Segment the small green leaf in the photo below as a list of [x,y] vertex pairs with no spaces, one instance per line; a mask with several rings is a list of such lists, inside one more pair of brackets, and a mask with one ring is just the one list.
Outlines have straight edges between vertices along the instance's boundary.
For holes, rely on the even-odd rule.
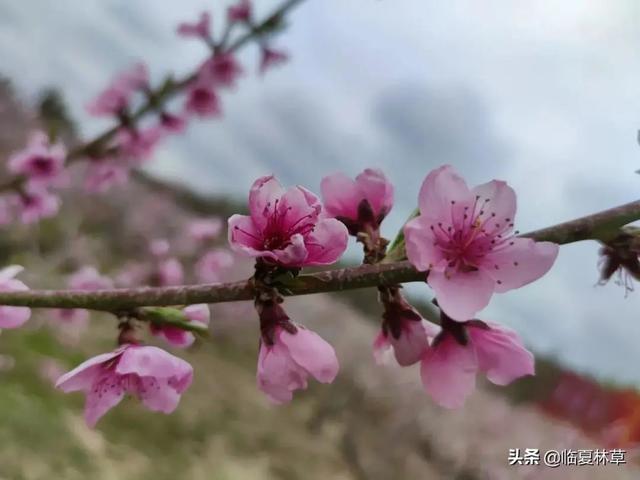
[[146,321],[161,326],[171,326],[204,335],[208,334],[208,327],[195,322],[190,322],[184,312],[180,309],[172,307],[141,307],[136,312],[136,317],[141,320]]

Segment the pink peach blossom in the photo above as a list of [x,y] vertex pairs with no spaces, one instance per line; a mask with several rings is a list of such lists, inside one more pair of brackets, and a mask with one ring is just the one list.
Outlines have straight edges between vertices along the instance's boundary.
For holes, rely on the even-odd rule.
[[282,64],[288,60],[289,56],[286,52],[281,51],[270,48],[265,46],[261,50],[261,57],[259,70],[262,75],[269,69]]
[[160,114],[160,122],[159,124],[162,130],[167,133],[177,133],[175,134],[183,133],[185,130],[188,122],[186,116],[184,115],[173,114],[165,111]]
[[138,62],[128,69],[124,71],[116,77],[114,83],[119,85],[123,88],[128,88],[130,91],[143,90],[149,87],[149,74],[147,66],[142,62]]
[[277,404],[287,403],[292,400],[294,391],[300,389],[306,389],[308,376],[312,376],[321,383],[332,383],[338,373],[339,365],[334,349],[328,343],[315,333],[301,326],[295,326],[293,333],[277,325],[273,332],[272,343],[266,343],[263,338],[260,345],[257,373],[258,388],[266,394],[271,401]]
[[105,116],[118,115],[127,110],[130,98],[133,92],[147,88],[149,87],[148,71],[146,65],[142,63],[137,64],[114,77],[108,87],[104,90],[91,102],[86,106],[88,113],[94,116]]
[[236,251],[287,267],[296,267],[331,264],[338,260],[347,247],[348,235],[346,227],[335,219],[327,218],[323,215],[322,206],[317,197],[303,187],[291,187],[285,190],[273,176],[264,176],[255,181],[249,195],[249,216],[235,214],[229,218],[228,236],[231,247]]
[[44,132],[38,131],[32,135],[28,144],[25,149],[11,155],[8,161],[8,170],[14,174],[26,176],[30,181],[44,184],[48,184],[57,179],[63,171],[67,152],[63,144],[59,142],[51,144],[48,137]]
[[[174,326],[158,325],[151,323],[150,330],[153,335],[164,340],[171,345],[178,348],[186,348],[192,345],[195,340],[194,334]],[[210,319],[210,311],[208,305],[204,304],[194,304],[186,307],[182,310],[188,321],[199,324],[203,326],[208,326]]]
[[[31,315],[31,311],[28,307],[0,306],[0,328],[7,329],[19,328],[27,322]],[[0,272],[0,291],[25,291],[30,289],[23,282],[14,278],[18,274],[23,271],[23,267],[17,265],[13,265],[3,268]]]
[[394,188],[380,169],[366,169],[353,180],[342,173],[337,173],[323,178],[321,182],[321,191],[324,205],[328,215],[336,218],[345,224],[349,230],[350,234],[355,235],[359,232],[365,231],[369,228],[377,228],[392,208],[394,200]]
[[401,294],[398,288],[383,288],[380,293],[380,298],[384,308],[382,328],[374,342],[374,357],[378,363],[383,363],[387,352],[392,349],[397,362],[400,366],[408,366],[419,362],[429,348],[431,340],[437,335],[440,330],[438,326],[423,319],[416,309],[409,304]]
[[190,114],[194,114],[203,118],[217,116],[221,114],[221,107],[218,95],[209,84],[199,80],[197,80],[192,84],[190,85],[187,91],[187,99],[185,103],[185,111]]
[[75,331],[84,331],[88,324],[90,316],[89,311],[85,309],[53,309],[51,313],[55,323],[61,326],[69,327]]
[[87,168],[84,181],[84,187],[87,192],[92,193],[104,193],[113,187],[125,184],[129,178],[129,167],[118,162],[107,159],[91,160]]
[[[111,279],[100,274],[94,266],[84,266],[76,271],[69,277],[68,284],[69,288],[76,290],[96,290],[112,288],[113,284]],[[60,324],[64,326],[70,327],[77,331],[81,331],[85,329],[89,320],[89,311],[84,309],[54,309],[52,312],[54,318]]]
[[29,224],[34,223],[44,218],[48,218],[57,214],[60,206],[60,200],[58,196],[49,192],[44,188],[33,185],[27,185],[27,187],[15,197],[15,205],[19,213],[20,221],[25,224]]
[[187,232],[190,238],[198,242],[204,242],[216,239],[220,234],[224,227],[224,223],[222,219],[218,217],[211,218],[207,218],[192,220],[187,226]]
[[169,254],[170,250],[170,245],[168,240],[163,238],[157,238],[159,239],[154,239],[150,241],[149,246],[149,250],[151,254],[157,257],[163,257]]
[[419,196],[420,215],[407,223],[404,229],[407,255],[412,264],[419,270],[428,272],[427,282],[434,290],[440,306],[452,319],[459,320],[473,318],[477,312],[486,306],[494,292],[500,293],[526,285],[544,275],[552,267],[558,252],[558,245],[548,242],[536,242],[531,239],[518,237],[512,232],[516,206],[515,192],[504,182],[495,180],[469,190],[463,179],[449,166],[443,166],[431,172],[422,185]]
[[116,136],[116,143],[119,150],[119,154],[125,159],[131,161],[133,165],[138,165],[151,157],[160,141],[164,138],[164,133],[163,129],[157,126],[134,130],[129,128],[120,128]]
[[210,23],[211,17],[209,12],[205,11],[201,13],[197,22],[191,23],[186,22],[178,24],[177,33],[183,37],[194,37],[206,40],[209,40],[211,36],[210,27]]
[[199,76],[202,81],[210,84],[215,87],[234,87],[237,80],[244,71],[232,53],[225,53],[223,54],[216,54],[205,61],[200,68]]
[[119,287],[129,287],[140,286],[144,284],[149,274],[147,266],[139,262],[128,261],[115,277],[115,284]]
[[251,4],[250,0],[241,0],[233,5],[228,7],[227,12],[227,17],[229,22],[248,22],[251,17]]
[[175,258],[168,258],[159,262],[154,280],[156,285],[161,286],[169,286],[182,284],[184,279],[184,272],[183,267],[179,260]]
[[461,323],[450,320],[443,323],[443,330],[434,340],[431,347],[424,355],[421,362],[421,373],[423,385],[428,394],[440,405],[446,408],[458,408],[462,406],[467,396],[473,391],[477,372],[485,373],[488,380],[497,385],[506,385],[523,376],[534,374],[534,357],[524,346],[516,333],[500,325],[473,320]]
[[195,266],[195,273],[198,281],[206,283],[217,282],[221,281],[221,277],[234,263],[234,259],[232,254],[226,250],[222,249],[217,249],[206,252],[198,261]]
[[91,266],[84,266],[72,274],[69,278],[68,284],[71,289],[84,290],[93,290],[108,289],[113,287],[113,281],[108,277],[101,275],[95,267]]
[[96,356],[86,361],[71,371],[61,376],[56,383],[56,387],[67,393],[77,391],[85,393],[86,399],[84,416],[88,426],[94,427],[99,419],[109,410],[117,405],[127,393],[136,397],[150,410],[167,414],[173,412],[178,405],[181,395],[191,384],[194,370],[187,362],[156,347],[127,344],[112,352]]

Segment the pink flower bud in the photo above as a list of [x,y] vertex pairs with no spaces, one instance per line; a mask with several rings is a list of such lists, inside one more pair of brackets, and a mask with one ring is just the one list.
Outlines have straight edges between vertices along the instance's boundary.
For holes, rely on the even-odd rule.
[[117,405],[126,394],[136,397],[150,410],[168,414],[175,410],[182,394],[191,384],[193,376],[193,369],[187,362],[156,347],[127,344],[112,352],[99,355],[86,361],[71,371],[61,376],[56,383],[56,387],[67,393],[77,391],[82,391],[86,395],[85,412],[85,420],[88,426],[94,427],[99,419],[109,410]]
[[182,284],[184,279],[184,271],[181,262],[175,258],[167,258],[159,263],[156,274],[155,283],[158,286],[169,286]]
[[186,128],[187,124],[187,118],[183,115],[178,115],[165,112],[160,113],[160,126],[165,132],[179,134],[184,132]]
[[71,289],[84,290],[93,290],[108,289],[113,287],[113,283],[111,279],[105,276],[102,276],[94,266],[84,266],[70,276],[68,284]]
[[59,178],[63,170],[67,152],[65,147],[60,143],[50,144],[48,136],[42,132],[36,132],[32,136],[27,146],[24,150],[13,154],[8,161],[8,169],[13,173],[19,175],[23,175],[29,178],[30,182],[35,182],[39,184],[46,185]]
[[430,346],[430,342],[439,332],[439,327],[423,319],[420,315],[404,298],[400,293],[398,288],[386,288],[381,291],[381,299],[384,309],[382,329],[374,342],[374,357],[378,363],[383,363],[387,350],[392,349],[398,364],[402,366],[408,366],[419,362]]
[[234,263],[234,259],[232,254],[226,250],[220,249],[216,249],[205,253],[197,262],[195,266],[195,271],[198,281],[206,283],[218,282],[221,281],[222,276]]
[[167,255],[170,251],[170,245],[167,239],[154,239],[150,241],[149,248],[151,254],[157,257],[162,257]]
[[146,65],[142,63],[138,63],[131,68],[114,77],[108,87],[103,91],[91,102],[87,106],[87,111],[94,116],[107,116],[118,115],[127,110],[131,94],[137,90],[143,90],[149,87],[148,71]]
[[[164,340],[171,345],[177,348],[186,348],[192,345],[195,340],[194,334],[174,326],[164,325],[158,325],[151,323],[150,330],[153,335]],[[182,310],[189,322],[195,323],[204,326],[208,326],[210,319],[210,311],[208,305],[204,304],[194,304],[186,307]]]
[[184,22],[179,24],[177,30],[178,35],[188,38],[189,37],[193,37],[207,40],[211,37],[210,26],[210,12],[205,11],[200,14],[198,21],[193,23]]
[[251,17],[251,4],[250,0],[241,0],[233,6],[228,7],[227,12],[228,22],[248,22]]
[[286,62],[289,58],[288,54],[282,51],[275,50],[271,48],[267,47],[263,47],[261,51],[261,58],[259,70],[262,75],[269,69],[282,64]]
[[15,197],[14,202],[19,214],[21,223],[28,224],[34,223],[44,218],[48,218],[57,214],[60,206],[60,201],[58,196],[50,193],[44,188],[33,185],[27,185],[27,188]]
[[185,103],[185,111],[190,114],[194,114],[203,118],[217,116],[221,114],[221,106],[218,96],[212,87],[202,81],[198,80],[191,85],[189,87],[187,91],[187,99]]
[[191,221],[188,225],[187,228],[188,235],[194,240],[198,242],[204,242],[214,240],[220,235],[224,226],[223,220],[217,217],[206,219],[199,219]]
[[295,390],[306,389],[308,377],[312,376],[321,383],[332,383],[337,375],[339,368],[338,361],[334,349],[328,343],[315,333],[303,327],[292,324],[278,303],[268,306],[264,306],[260,312],[261,326],[263,333],[260,347],[257,371],[257,378],[258,388],[265,393],[272,402],[279,404],[291,402]]
[[324,205],[329,216],[336,218],[346,225],[351,235],[356,235],[360,232],[365,232],[371,229],[378,229],[382,221],[392,208],[394,200],[394,188],[382,171],[375,169],[366,169],[353,180],[342,173],[337,173],[323,178],[321,182],[321,189]]
[[202,81],[210,84],[215,87],[234,87],[237,80],[243,72],[242,68],[233,54],[229,53],[223,54],[216,54],[205,61],[200,68],[199,76]]

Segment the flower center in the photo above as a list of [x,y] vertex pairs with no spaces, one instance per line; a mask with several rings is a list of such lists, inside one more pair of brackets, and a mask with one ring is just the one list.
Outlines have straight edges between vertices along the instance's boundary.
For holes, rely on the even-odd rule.
[[446,273],[475,271],[486,255],[513,245],[513,237],[520,232],[510,232],[514,225],[511,218],[499,218],[496,213],[489,210],[490,199],[476,196],[472,206],[465,206],[457,205],[455,201],[451,201],[451,219],[449,223],[440,222],[429,226],[435,237],[434,244],[443,253],[447,263]]
[[293,210],[292,206],[284,206],[280,201],[280,199],[276,199],[274,203],[268,202],[262,214],[267,220],[266,224],[263,230],[263,249],[270,250],[282,249],[291,244],[291,236],[299,234],[304,237],[314,230],[315,226],[315,214],[311,213],[295,219],[288,218]]
[[35,172],[42,175],[46,175],[52,173],[54,168],[52,159],[47,156],[37,156],[31,160],[31,164]]

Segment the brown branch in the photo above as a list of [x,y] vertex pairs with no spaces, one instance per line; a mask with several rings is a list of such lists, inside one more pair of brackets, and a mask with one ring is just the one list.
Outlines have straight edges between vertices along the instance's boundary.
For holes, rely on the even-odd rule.
[[[53,290],[9,291],[0,291],[0,305],[28,306],[35,308],[84,308],[119,313],[146,306],[185,305],[199,303],[218,303],[253,299],[256,291],[251,280],[222,284],[214,284],[153,288],[121,289],[94,291]],[[425,281],[425,273],[416,271],[407,260],[393,263],[386,263],[301,275],[281,286],[283,295],[300,295],[398,284]],[[604,240],[610,230],[615,231],[626,223],[640,219],[640,200],[601,212],[523,235],[538,241],[551,241],[562,244],[588,239]]]

